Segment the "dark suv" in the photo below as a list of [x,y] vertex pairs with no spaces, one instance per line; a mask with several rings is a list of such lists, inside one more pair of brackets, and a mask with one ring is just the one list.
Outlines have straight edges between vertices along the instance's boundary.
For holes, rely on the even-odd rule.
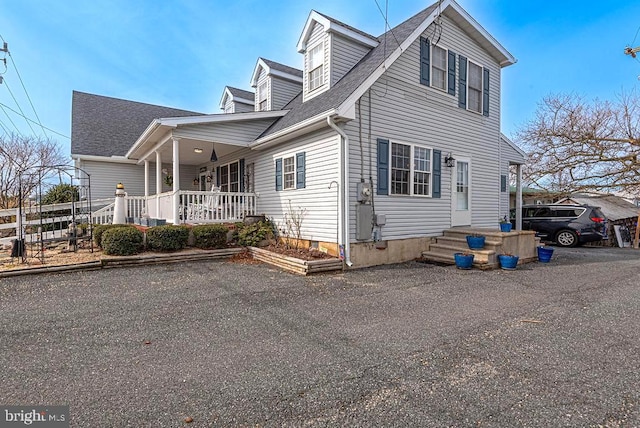
[[[524,205],[522,209],[522,229],[527,230],[534,230],[541,239],[549,241],[555,241],[558,246],[571,247],[593,241],[598,241],[604,238],[606,234],[605,227],[605,218],[599,208],[586,205],[545,204],[547,205]],[[511,222],[515,223],[515,209],[511,209]]]

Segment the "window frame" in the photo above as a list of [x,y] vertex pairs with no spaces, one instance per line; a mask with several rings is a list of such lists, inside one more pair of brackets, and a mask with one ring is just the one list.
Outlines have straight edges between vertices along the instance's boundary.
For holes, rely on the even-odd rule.
[[[324,48],[324,41],[322,41],[308,49],[307,62],[307,89],[309,93],[317,91],[325,85],[324,70],[325,61]],[[312,68],[313,64],[312,65],[313,53],[318,49],[318,55],[320,59],[319,64]],[[318,80],[319,82],[316,86],[312,86],[312,82]],[[314,73],[318,75],[314,77]]]
[[[397,141],[389,141],[389,175],[388,179],[389,187],[388,195],[395,197],[414,197],[433,198],[433,180],[434,176],[433,169],[433,148],[425,145],[408,143]],[[408,189],[409,193],[396,193],[395,185],[398,181],[394,179],[394,170],[408,171],[406,168],[399,168],[394,166],[394,153],[393,149],[395,145],[409,147],[409,160]],[[428,163],[428,170],[421,170],[416,168],[416,149],[425,150],[428,155],[427,161]],[[418,183],[416,179],[416,173],[421,174],[427,174],[428,178],[426,183]],[[427,186],[428,192],[424,194],[416,192],[416,185],[420,185]]]
[[[483,73],[484,67],[474,61],[467,59],[467,68],[466,87],[467,95],[466,106],[466,110],[482,115],[484,108],[483,102],[484,86],[484,78]],[[472,88],[471,83],[471,66],[472,64],[479,69],[479,75],[480,87],[478,91],[479,101],[479,108],[478,110],[471,108],[470,101],[470,96]],[[475,87],[473,90],[477,90]]]
[[[237,161],[231,162],[225,164],[219,165],[220,177],[220,182],[217,184],[221,192],[240,193],[240,162],[238,159]],[[232,180],[232,170],[231,166],[235,164],[237,167],[237,180],[235,181]],[[237,191],[232,189],[237,186]],[[223,172],[226,168],[226,174],[223,174]]]
[[[296,162],[296,158],[295,154],[288,156],[282,156],[282,190],[296,190],[296,169],[297,167]],[[291,170],[287,172],[287,161],[291,161]],[[287,179],[289,178],[291,182],[291,186],[287,188]]]
[[268,81],[266,80],[258,85],[258,111],[268,111]]
[[[430,75],[430,86],[435,89],[441,90],[444,92],[448,92],[448,50],[435,44],[430,45],[431,50],[430,57],[430,65],[429,69]],[[441,69],[435,66],[435,54],[434,56],[435,48],[442,50],[444,54],[444,67],[445,68]],[[442,87],[436,86],[434,83],[434,68],[441,70],[442,74]]]

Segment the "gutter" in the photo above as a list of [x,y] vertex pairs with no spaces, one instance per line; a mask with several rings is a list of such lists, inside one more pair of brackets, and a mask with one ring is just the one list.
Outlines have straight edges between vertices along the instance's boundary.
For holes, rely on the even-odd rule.
[[338,127],[332,119],[332,116],[327,116],[327,124],[340,135],[339,154],[339,166],[340,184],[339,188],[340,196],[340,203],[338,208],[342,215],[338,226],[341,233],[340,239],[344,246],[344,252],[345,264],[350,268],[353,264],[350,259],[350,246],[349,239],[350,235],[349,228],[349,184],[348,180],[349,174],[349,152],[348,148],[349,144],[349,137],[342,129]]

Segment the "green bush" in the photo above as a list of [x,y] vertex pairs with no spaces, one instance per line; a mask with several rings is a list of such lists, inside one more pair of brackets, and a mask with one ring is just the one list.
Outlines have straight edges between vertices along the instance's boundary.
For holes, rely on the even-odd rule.
[[274,230],[274,226],[272,222],[268,220],[264,220],[253,224],[243,225],[238,229],[238,244],[242,246],[255,246],[264,240],[273,239],[275,235]]
[[149,250],[158,251],[176,251],[182,249],[187,246],[189,235],[189,229],[187,226],[167,225],[151,227],[147,231],[147,246]]
[[210,225],[201,225],[193,226],[192,230],[194,237],[194,246],[198,248],[208,249],[215,248],[226,248],[228,228],[222,225],[216,224],[212,224]]
[[105,254],[124,256],[136,254],[143,250],[143,233],[134,227],[123,225],[113,225],[119,227],[109,228],[102,233],[102,247]]
[[136,228],[132,225],[114,224],[100,224],[93,226],[93,239],[96,246],[103,248],[102,242],[102,238],[105,231],[111,229],[120,227],[131,228]]

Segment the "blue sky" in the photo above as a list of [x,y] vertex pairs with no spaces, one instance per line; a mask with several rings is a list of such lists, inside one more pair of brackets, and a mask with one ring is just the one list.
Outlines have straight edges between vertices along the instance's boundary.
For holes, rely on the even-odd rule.
[[[383,18],[374,0],[284,0],[280,1],[160,0],[29,0],[5,1],[0,5],[0,35],[8,43],[13,61],[8,57],[4,84],[0,86],[0,103],[36,119],[16,71],[20,74],[42,124],[66,136],[71,137],[71,98],[73,90],[208,113],[221,113],[218,106],[224,85],[247,89],[258,56],[301,68],[302,58],[295,47],[310,10],[314,9],[377,36],[385,30]],[[538,102],[548,94],[572,92],[590,98],[613,99],[622,91],[639,90],[640,61],[622,53],[626,45],[640,46],[640,2],[615,0],[600,2],[585,0],[457,0],[460,4],[518,60],[516,64],[503,70],[502,106],[502,131],[509,136],[533,116]],[[431,4],[431,0],[388,0],[389,23],[394,26]],[[0,124],[14,132],[12,121],[22,134],[33,134],[25,120],[5,108],[11,119],[0,109]],[[48,132],[69,153],[70,139]],[[385,0],[377,0],[384,11]]]

